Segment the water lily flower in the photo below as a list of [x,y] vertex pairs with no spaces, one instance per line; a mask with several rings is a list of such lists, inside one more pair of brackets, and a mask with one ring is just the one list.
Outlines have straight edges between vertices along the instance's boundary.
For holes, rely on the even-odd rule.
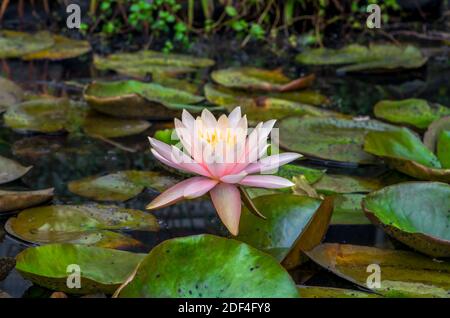
[[267,156],[267,139],[273,128],[275,120],[260,123],[249,133],[246,115],[241,116],[241,110],[238,106],[228,116],[223,115],[217,120],[211,112],[204,109],[201,115],[195,119],[190,113],[184,110],[182,114],[182,120],[175,119],[175,130],[182,147],[178,147],[164,143],[150,137],[151,151],[156,158],[167,166],[195,175],[173,186],[158,196],[148,205],[146,209],[155,209],[165,207],[184,199],[193,199],[209,193],[213,203],[222,222],[233,235],[238,234],[241,211],[241,199],[240,186],[268,188],[281,188],[290,187],[294,185],[290,180],[274,175],[266,174],[275,170],[280,166],[301,157],[298,153],[284,153]]

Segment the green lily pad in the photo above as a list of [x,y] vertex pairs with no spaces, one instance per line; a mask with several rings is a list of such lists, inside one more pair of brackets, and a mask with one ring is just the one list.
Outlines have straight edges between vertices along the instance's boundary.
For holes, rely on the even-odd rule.
[[352,44],[339,49],[320,48],[307,50],[296,57],[296,61],[302,64],[313,65],[336,65],[349,64],[348,66],[340,67],[337,71],[341,73],[350,72],[356,72],[380,70],[411,69],[423,66],[427,61],[427,57],[425,57],[417,47],[410,45],[404,46],[400,46],[388,44],[372,44],[367,47],[356,44]]
[[8,233],[25,241],[36,244],[63,243],[71,243],[93,245],[112,248],[139,245],[139,242],[119,233],[111,232],[111,230],[130,230],[157,231],[159,227],[157,220],[153,215],[137,210],[122,208],[116,206],[96,205],[50,205],[52,206],[37,207],[24,210],[15,217],[10,218],[7,222],[5,226]]
[[[127,278],[146,255],[142,254],[90,246],[70,244],[48,244],[50,245],[29,248],[18,254],[16,258],[16,268],[24,278],[31,281],[36,284],[52,290],[60,291],[71,294],[87,294],[101,292],[107,294],[112,294]],[[80,270],[80,288],[69,288],[67,282],[76,282],[70,279],[70,275],[76,270],[69,267],[74,264],[78,265]]]
[[437,146],[437,156],[443,168],[448,169],[450,169],[450,130],[445,130],[440,132],[438,139]]
[[94,56],[94,65],[101,70],[113,70],[121,74],[125,75],[141,77],[148,75],[146,74],[158,75],[162,74],[166,75],[174,75],[192,72],[194,72],[198,69],[212,66],[215,62],[209,59],[193,57],[188,55],[176,54],[169,54],[147,50],[130,53],[123,53],[113,54],[106,57]]
[[199,86],[192,82],[187,80],[188,79],[181,79],[174,77],[170,76],[166,76],[163,74],[159,74],[153,77],[152,78],[152,82],[163,86],[172,88],[187,92],[192,94],[195,95],[199,93]]
[[406,244],[419,251],[434,257],[450,257],[450,213],[449,209],[450,205],[450,185],[436,182],[407,182],[402,184],[393,185],[367,195],[363,202],[363,207],[368,217],[373,223],[382,225],[383,229],[389,234]]
[[402,128],[396,130],[380,132],[370,132],[366,137],[364,145],[364,150],[372,154],[382,157],[393,167],[399,171],[421,180],[428,180],[450,182],[450,169],[441,169],[441,164],[438,159],[421,141],[416,135],[406,128]]
[[[131,80],[126,81],[104,82],[95,82],[89,85],[85,88],[84,95],[85,100],[97,111],[113,116],[127,118],[142,118],[159,119],[172,118],[180,114],[183,108],[196,109],[198,113],[205,107],[201,106],[187,106],[186,104],[194,104],[203,100],[203,97],[195,95],[183,90],[166,87],[153,83],[147,83]],[[176,105],[186,105],[185,107],[179,107]]]
[[171,145],[175,145],[180,142],[178,137],[176,134],[175,129],[165,129],[161,130],[157,130],[154,135],[153,138],[154,138],[167,144]]
[[0,190],[0,212],[12,211],[17,210],[24,209],[33,206],[38,205],[51,199],[53,196],[54,188],[49,188],[49,189],[30,191],[8,191]]
[[0,76],[0,113],[4,112],[9,107],[20,102],[24,98],[24,93],[22,89],[18,85],[11,81]]
[[284,148],[311,157],[340,162],[364,164],[372,164],[377,162],[377,158],[363,151],[364,136],[370,131],[382,131],[394,129],[393,126],[373,120],[358,121],[354,120],[334,118],[304,117],[289,117],[282,119],[279,123],[280,145]]
[[207,83],[204,88],[206,99],[211,103],[224,106],[233,104],[240,105],[257,105],[260,100],[270,97],[294,102],[301,104],[306,104],[316,106],[327,105],[331,102],[327,97],[315,91],[308,90],[304,90],[292,92],[273,92],[269,94],[263,92],[253,93],[249,91],[238,90]]
[[410,125],[418,128],[425,129],[434,121],[442,117],[450,114],[450,108],[421,99],[404,99],[406,100],[394,101],[387,100],[378,102],[374,107],[374,113],[376,117],[393,123]]
[[25,167],[13,160],[0,156],[0,184],[2,184],[10,182],[20,178],[28,172],[32,167],[32,166]]
[[[428,257],[410,252],[385,249],[363,246],[339,244],[321,244],[311,251],[306,253],[314,262],[331,271],[338,276],[388,297],[441,297],[448,298],[450,289],[450,263],[446,262],[437,262]],[[381,270],[380,277],[380,288],[367,286],[367,281],[372,272],[367,271],[369,265],[378,264]]]
[[298,291],[301,298],[377,298],[381,296],[369,293],[355,290],[328,287],[310,286],[298,286]]
[[313,74],[293,80],[283,74],[281,69],[269,70],[251,67],[233,67],[214,71],[211,74],[212,79],[217,83],[226,87],[233,88],[238,88],[251,90],[272,91],[277,91],[279,92],[296,90],[308,87],[312,85],[315,79]]
[[313,184],[313,188],[317,190],[318,192],[323,194],[330,195],[338,193],[367,193],[381,188],[385,185],[382,180],[378,178],[366,178],[354,176],[325,174],[318,181]]
[[333,214],[331,220],[331,225],[362,225],[371,224],[371,223],[364,213],[361,206],[362,201],[366,194],[342,194],[334,196],[334,201]]
[[128,136],[142,133],[149,128],[151,124],[145,120],[113,118],[111,117],[100,115],[88,115],[85,119],[82,125],[84,132],[88,135],[95,137],[99,136],[106,138],[115,138]]
[[89,41],[77,40],[72,39],[59,35],[51,35],[54,42],[53,46],[46,48],[43,50],[27,54],[21,57],[25,60],[39,60],[43,59],[54,60],[60,60],[74,58],[82,55],[87,53],[91,51],[91,47]]
[[78,195],[90,198],[99,201],[126,201],[136,196],[140,193],[147,187],[151,188],[159,192],[161,192],[174,185],[180,180],[159,172],[147,171],[140,171],[130,170],[128,171],[121,171],[103,176],[94,176],[75,181],[69,182],[68,187],[70,191]]
[[0,58],[17,58],[30,53],[36,52],[47,49],[54,45],[54,41],[50,33],[44,31],[33,34],[15,31],[5,30],[0,30]]
[[198,235],[167,240],[155,247],[144,259],[139,265],[135,273],[115,294],[119,297],[133,298],[138,297],[180,297],[199,298],[204,297],[219,298],[236,297],[240,298],[291,297],[299,297],[295,284],[290,276],[274,258],[244,243],[232,239],[228,239],[211,235]]
[[[320,243],[328,227],[332,211],[332,204],[328,201],[290,194],[274,194],[256,197],[253,201],[258,210],[268,219],[264,220],[259,218],[244,208],[241,216],[239,233],[236,239],[249,244],[273,256],[287,267],[292,268],[299,264],[299,259],[302,249],[315,247],[309,242],[314,241],[316,245]],[[324,218],[326,225],[322,230],[311,233],[309,238],[305,233],[309,226],[316,226],[313,222],[315,215],[317,215],[315,223],[321,222]]]
[[450,116],[445,116],[435,121],[430,125],[429,125],[427,130],[424,135],[423,141],[426,147],[432,151],[434,154],[436,151],[438,139],[438,138],[441,132],[446,130],[450,130]]
[[79,124],[85,116],[86,110],[83,104],[71,101],[65,98],[45,98],[25,102],[9,107],[4,116],[4,122],[7,127],[21,131],[27,131],[47,133],[52,133],[75,130]]
[[339,117],[344,115],[334,112],[309,105],[268,96],[250,97],[238,97],[224,93],[222,89],[218,90],[215,86],[208,84],[204,87],[206,99],[214,104],[215,104],[225,107],[228,111],[232,111],[238,104],[242,107],[242,112],[246,114],[250,122],[253,123],[270,120],[271,119],[279,119],[293,115],[306,115],[322,117]]

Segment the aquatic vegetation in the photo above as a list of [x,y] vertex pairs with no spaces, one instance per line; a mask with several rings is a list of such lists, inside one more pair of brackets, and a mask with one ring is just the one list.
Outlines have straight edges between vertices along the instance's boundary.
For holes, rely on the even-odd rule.
[[0,213],[3,212],[18,210],[23,209],[43,203],[49,200],[53,197],[54,193],[53,187],[48,189],[39,190],[31,191],[8,191],[0,190]]
[[9,80],[2,77],[0,77],[0,113],[1,113],[7,110],[9,106],[19,103],[22,100],[24,93],[21,87]]
[[2,184],[10,182],[22,177],[24,175],[29,172],[32,167],[33,166],[29,166],[27,167],[23,166],[17,162],[8,158],[1,156],[0,157],[0,184]]
[[450,215],[448,208],[450,205],[450,187],[448,184],[433,182],[407,182],[390,186],[369,194],[363,199],[363,207],[369,219],[376,224],[380,224],[386,232],[393,236],[404,243],[425,254],[436,257],[450,257],[450,232],[448,232]]
[[218,297],[222,298],[231,297],[290,297],[298,297],[296,286],[291,277],[275,259],[264,253],[244,243],[235,240],[209,235],[199,235],[167,240],[157,246],[144,258],[131,278],[116,291],[116,296],[129,298],[142,297],[192,297],[199,298]]
[[187,111],[183,112],[182,121],[175,119],[175,129],[188,155],[183,153],[177,148],[150,138],[153,153],[158,160],[173,168],[199,175],[183,181],[167,190],[151,202],[146,208],[155,209],[172,204],[182,199],[192,199],[203,195],[209,192],[213,203],[223,223],[233,235],[237,235],[239,230],[239,222],[241,211],[241,197],[238,186],[249,186],[265,188],[284,188],[294,185],[289,180],[276,176],[254,174],[277,169],[279,166],[299,158],[301,155],[293,153],[284,153],[264,158],[268,145],[267,139],[275,123],[274,120],[259,124],[247,138],[247,117],[241,115],[241,111],[238,106],[231,112],[229,116],[223,115],[217,120],[207,109],[196,120]]

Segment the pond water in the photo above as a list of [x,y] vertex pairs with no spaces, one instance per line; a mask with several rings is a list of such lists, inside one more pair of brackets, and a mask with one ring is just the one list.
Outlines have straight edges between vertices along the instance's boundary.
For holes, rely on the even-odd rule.
[[[88,176],[127,169],[150,170],[159,168],[148,151],[148,142],[146,137],[165,124],[154,122],[151,128],[143,134],[119,139],[120,143],[139,150],[134,153],[127,152],[100,141],[81,136],[54,135],[50,136],[17,134],[0,124],[0,154],[11,157],[19,158],[22,164],[35,167],[19,181],[8,184],[8,189],[34,189],[55,188],[54,204],[76,204],[90,201],[70,193],[67,188],[67,182]],[[371,115],[373,105],[381,99],[418,97],[450,106],[450,89],[448,81],[450,74],[450,64],[444,53],[432,58],[426,67],[414,71],[358,76],[337,76],[333,68],[304,69],[295,65],[293,55],[288,52],[277,55],[267,49],[251,48],[244,50],[233,49],[233,44],[222,43],[215,46],[209,45],[207,50],[201,45],[193,49],[194,54],[199,52],[217,61],[216,69],[236,65],[252,65],[270,68],[282,66],[287,73],[299,75],[315,71],[318,79],[315,88],[333,99],[332,109],[342,112],[362,116]],[[111,73],[101,73],[95,70],[90,55],[82,58],[59,62],[25,62],[18,60],[2,60],[0,75],[9,77],[27,89],[37,92],[80,97],[83,85],[96,78],[119,78]],[[209,200],[196,200],[182,203],[153,212],[161,222],[162,230],[158,232],[135,232],[129,234],[145,243],[145,250],[149,250],[164,239],[201,233],[226,234]],[[354,226],[331,226],[325,241],[377,246],[392,246],[393,242],[388,239],[383,232],[370,225]],[[3,216],[0,220],[0,257],[7,256],[13,257],[27,245],[3,233],[3,225],[9,216]],[[21,278],[14,270],[0,285],[0,289],[15,297],[22,297],[32,284]],[[143,210],[157,193],[147,190],[138,196],[120,205]],[[384,167],[369,169],[365,168],[328,166],[330,172],[363,175],[379,172]],[[314,282],[326,280],[328,285],[343,286],[340,280],[324,273],[314,278]],[[207,73],[197,75],[194,80],[200,84],[207,81]],[[313,166],[328,163],[309,160],[304,163]],[[25,295],[33,294],[28,291]]]

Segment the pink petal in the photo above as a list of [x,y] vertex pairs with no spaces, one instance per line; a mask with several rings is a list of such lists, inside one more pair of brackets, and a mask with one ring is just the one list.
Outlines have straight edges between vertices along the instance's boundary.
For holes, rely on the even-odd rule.
[[149,209],[153,209],[165,207],[175,203],[185,198],[192,199],[201,196],[205,194],[213,188],[217,183],[217,181],[208,178],[200,177],[192,177],[177,184],[168,189],[154,199],[146,208]]
[[248,176],[243,179],[239,184],[246,186],[266,188],[281,188],[290,187],[294,185],[292,182],[284,178],[278,176],[266,175],[251,175],[253,176]]
[[282,153],[278,155],[274,155],[261,159],[259,162],[248,165],[245,170],[248,174],[259,173],[273,170],[283,165],[293,161],[301,157],[302,155],[295,153]]
[[237,125],[241,118],[241,109],[240,107],[236,107],[229,115],[228,118],[230,127],[234,127]]
[[239,183],[246,175],[247,177],[247,173],[243,172],[242,173],[231,175],[227,175],[220,178],[221,181],[227,183],[232,183],[230,184]]
[[237,235],[239,230],[239,223],[241,212],[241,202],[240,195],[239,191],[236,186],[230,184],[224,183],[220,183],[210,191],[211,198],[214,205],[220,218],[231,234]]
[[183,108],[182,117],[182,122],[184,125],[188,130],[192,130],[194,127],[195,120],[191,114],[187,111],[184,109]]

